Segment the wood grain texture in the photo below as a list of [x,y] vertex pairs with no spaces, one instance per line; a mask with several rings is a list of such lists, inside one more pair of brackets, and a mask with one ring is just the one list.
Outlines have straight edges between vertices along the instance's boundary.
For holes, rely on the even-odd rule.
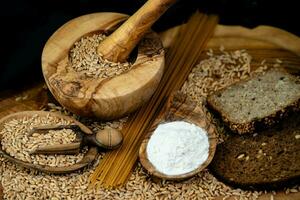
[[[229,50],[234,49],[258,49],[262,50],[271,49],[277,49],[286,50],[300,56],[300,38],[293,34],[281,29],[275,27],[267,26],[258,26],[253,29],[246,28],[241,26],[227,26],[218,24],[216,28],[214,34],[213,38],[208,42],[207,49],[211,48],[214,49],[219,49],[221,45],[225,47],[225,49]],[[165,48],[169,48],[172,42],[179,30],[180,26],[176,26],[164,32],[160,33],[161,39]]]
[[137,47],[138,51],[136,60],[133,64],[132,69],[118,76],[106,79],[94,78],[88,78],[75,72],[73,68],[69,66],[69,51],[75,42],[83,36],[96,32],[104,32],[113,31],[122,22],[127,19],[127,15],[115,13],[95,13],[76,18],[70,21],[57,30],[50,38],[45,45],[42,55],[42,69],[45,80],[50,90],[59,103],[78,115],[85,116],[92,116],[107,120],[121,117],[135,110],[148,100],[155,90],[163,74],[164,62],[164,52],[162,44],[158,35],[151,31],[146,34]]
[[[39,110],[45,106],[48,103],[49,99],[47,93],[47,89],[44,88],[44,83],[42,83],[34,86],[26,87],[19,91],[4,91],[0,93],[0,118],[15,112],[29,110]],[[26,99],[23,98],[26,97]]]
[[113,62],[124,62],[128,56],[134,48],[142,38],[156,20],[177,0],[148,0],[142,7],[123,24],[107,38],[99,45],[97,50],[99,54],[103,56],[104,58]]
[[[4,151],[2,150],[2,146],[0,143],[0,154],[5,158],[10,161],[26,168],[36,169],[37,170],[47,173],[61,174],[65,173],[69,173],[75,171],[84,167],[90,164],[96,157],[98,153],[98,149],[95,147],[91,147],[80,162],[76,163],[76,164],[65,167],[52,167],[44,165],[38,165],[29,163],[15,158],[11,156]],[[44,116],[45,117],[48,115],[55,117],[61,118],[69,121],[79,126],[85,132],[91,133],[93,132],[81,123],[74,119],[70,117],[57,113],[41,111],[22,111],[24,112],[19,112],[11,114],[5,117],[0,119],[0,130],[2,130],[4,126],[5,123],[13,119],[21,119],[24,117],[30,117],[36,114],[40,116]]]
[[[151,127],[146,137],[143,141],[139,150],[139,158],[141,163],[146,170],[152,175],[163,179],[170,180],[182,180],[193,176],[201,171],[208,166],[213,158],[216,148],[217,143],[216,132],[216,128],[211,122],[206,113],[202,108],[198,107],[192,102],[188,102],[185,96],[179,93],[170,98],[164,110],[160,115],[155,121]],[[206,161],[203,163],[196,169],[188,173],[180,175],[167,175],[160,172],[156,169],[148,159],[146,148],[151,136],[159,124],[167,123],[173,121],[183,121],[194,124],[204,129],[209,139],[209,155]]]
[[277,46],[290,51],[293,52],[299,56],[300,56],[300,38],[288,32],[278,28],[267,26],[259,26],[253,29],[249,29],[241,26],[228,26],[220,25],[216,28],[214,36],[217,37],[240,37],[258,40],[259,41],[263,41],[271,43]]

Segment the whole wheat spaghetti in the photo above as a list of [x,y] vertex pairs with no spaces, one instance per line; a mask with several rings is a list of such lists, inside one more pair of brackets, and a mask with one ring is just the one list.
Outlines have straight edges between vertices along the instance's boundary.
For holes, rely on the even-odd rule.
[[138,157],[138,153],[140,145],[143,139],[144,134],[150,126],[155,118],[159,113],[167,98],[172,92],[178,90],[183,84],[191,70],[198,60],[198,59],[208,40],[211,36],[218,21],[217,17],[213,15],[207,15],[196,12],[189,20],[186,24],[182,26],[179,32],[167,54],[166,59],[165,71],[162,79],[156,91],[148,103],[142,107],[135,113],[131,115],[123,129],[124,138],[122,146],[118,149],[110,152],[106,154],[90,178],[91,185],[103,186],[109,188],[119,186],[125,183],[131,172]]

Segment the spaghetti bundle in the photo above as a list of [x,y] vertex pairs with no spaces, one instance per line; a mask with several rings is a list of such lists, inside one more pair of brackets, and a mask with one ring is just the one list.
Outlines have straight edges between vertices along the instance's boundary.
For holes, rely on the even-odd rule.
[[144,134],[151,125],[156,116],[158,115],[168,96],[174,91],[178,90],[183,84],[191,70],[198,60],[201,53],[212,34],[218,21],[217,17],[213,15],[207,15],[197,12],[189,19],[189,20],[186,24],[182,26],[166,56],[166,62],[164,75],[157,89],[149,102],[142,107],[129,118],[122,131],[124,135],[123,145],[119,149],[110,152],[106,154],[93,174],[91,175],[90,180],[92,185],[99,185],[110,188],[122,185],[127,181],[137,159],[140,145],[143,139]]

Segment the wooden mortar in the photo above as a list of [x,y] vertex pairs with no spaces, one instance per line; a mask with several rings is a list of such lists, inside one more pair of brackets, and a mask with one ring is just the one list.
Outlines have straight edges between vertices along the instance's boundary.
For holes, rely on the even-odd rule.
[[[117,13],[96,13],[82,16],[74,19],[68,22],[58,29],[48,40],[43,50],[42,57],[42,69],[44,77],[49,89],[58,102],[72,112],[82,116],[97,117],[106,120],[118,118],[123,116],[135,110],[143,104],[148,101],[156,89],[163,73],[164,65],[164,51],[161,40],[157,34],[148,30],[151,26],[167,9],[176,0],[149,0],[147,3],[115,31],[114,31],[120,23],[125,21],[129,16]],[[132,66],[131,70],[117,76],[105,79],[101,78],[90,78],[77,72],[70,66],[69,59],[69,50],[73,47],[74,43],[84,36],[97,32],[98,33],[113,32],[114,32],[101,43],[97,49],[98,53],[108,60],[115,62],[123,62],[134,48],[137,44],[137,57]]]

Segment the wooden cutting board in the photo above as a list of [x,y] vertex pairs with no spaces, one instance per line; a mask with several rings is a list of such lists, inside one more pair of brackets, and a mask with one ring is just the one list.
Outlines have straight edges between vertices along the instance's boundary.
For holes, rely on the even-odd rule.
[[[264,60],[266,60],[266,64],[275,64],[274,58],[277,58],[284,62],[281,64],[294,72],[300,72],[300,38],[287,32],[273,27],[261,26],[255,29],[248,29],[241,27],[226,26],[218,25],[214,35],[207,45],[207,49],[211,49],[218,51],[221,45],[225,47],[226,50],[248,49],[249,54],[253,56],[252,62],[254,67],[259,65]],[[39,110],[49,102],[53,101],[48,92],[44,87],[44,83],[40,83],[20,91],[6,91],[0,93],[0,118],[14,112],[28,110]],[[281,192],[273,196],[268,193],[261,196],[258,200],[296,200],[300,199],[300,192],[285,194]],[[161,34],[165,48],[169,46],[174,36],[178,30],[178,26]],[[234,200],[236,198],[231,196],[230,200]],[[220,197],[215,200],[220,200],[224,197]],[[0,192],[0,200],[1,198],[1,190]]]

